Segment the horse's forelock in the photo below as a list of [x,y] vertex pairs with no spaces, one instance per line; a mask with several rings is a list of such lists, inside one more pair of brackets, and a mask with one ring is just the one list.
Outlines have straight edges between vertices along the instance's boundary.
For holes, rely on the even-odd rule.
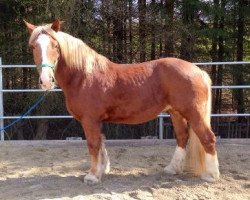
[[38,35],[42,33],[43,31],[47,33],[52,36],[54,36],[55,33],[54,32],[51,28],[51,24],[45,24],[47,25],[39,26],[33,30],[32,34],[31,35],[29,40],[29,44],[30,44],[37,39]]

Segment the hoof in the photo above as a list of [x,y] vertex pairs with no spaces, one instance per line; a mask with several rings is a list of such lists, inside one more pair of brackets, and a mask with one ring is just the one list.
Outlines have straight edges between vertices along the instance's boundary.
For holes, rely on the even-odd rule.
[[173,166],[171,164],[167,166],[164,168],[164,170],[166,173],[174,175],[177,174],[177,173]]
[[96,176],[91,173],[87,174],[84,178],[84,183],[91,185],[93,185],[99,183],[100,181]]
[[205,174],[204,172],[201,176],[201,180],[202,179],[208,182],[212,183],[218,180],[219,178],[219,173],[217,173],[213,175],[209,174],[205,172]]
[[184,166],[184,162],[186,155],[186,150],[182,148],[177,146],[175,152],[171,161],[169,165],[165,167],[164,171],[167,173],[175,175],[173,174],[179,174],[183,172]]
[[218,161],[217,154],[214,155],[206,154],[205,157],[206,170],[205,171],[201,176],[201,180],[202,179],[208,182],[214,182],[219,179],[220,174],[219,169],[219,165]]

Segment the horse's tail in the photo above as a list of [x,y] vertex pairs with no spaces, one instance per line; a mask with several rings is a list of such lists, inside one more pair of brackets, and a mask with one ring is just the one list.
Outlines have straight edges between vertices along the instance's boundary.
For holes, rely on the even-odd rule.
[[[187,148],[187,151],[186,164],[188,171],[196,175],[201,175],[203,171],[204,173],[205,167],[205,151],[197,135],[189,125],[189,140]],[[207,126],[211,127],[211,116],[210,118],[212,102],[211,89],[211,80],[208,74],[204,71],[203,72],[203,77],[208,86],[208,97],[205,110],[204,117],[205,122]]]
[[187,170],[197,176],[202,174],[202,173],[205,169],[205,152],[203,147],[199,139],[196,134],[190,126],[189,128],[189,140],[187,148],[186,165]]

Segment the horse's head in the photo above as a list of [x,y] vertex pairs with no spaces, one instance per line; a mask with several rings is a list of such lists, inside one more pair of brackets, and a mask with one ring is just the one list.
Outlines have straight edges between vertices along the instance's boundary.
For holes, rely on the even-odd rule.
[[60,31],[60,26],[61,22],[59,20],[55,20],[52,24],[50,24],[42,26],[36,26],[25,21],[25,23],[30,34],[30,38],[29,43],[30,47],[33,49],[33,53],[34,61],[38,69],[39,73],[39,81],[42,89],[47,90],[53,89],[55,86],[55,81],[54,74],[60,54],[59,44],[57,40],[55,38],[56,32]]

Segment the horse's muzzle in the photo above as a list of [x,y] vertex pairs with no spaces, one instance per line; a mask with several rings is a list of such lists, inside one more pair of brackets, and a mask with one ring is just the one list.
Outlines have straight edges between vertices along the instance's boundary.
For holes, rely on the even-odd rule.
[[41,72],[39,80],[40,85],[43,90],[50,90],[55,88],[55,80],[53,71],[50,68],[44,67]]

